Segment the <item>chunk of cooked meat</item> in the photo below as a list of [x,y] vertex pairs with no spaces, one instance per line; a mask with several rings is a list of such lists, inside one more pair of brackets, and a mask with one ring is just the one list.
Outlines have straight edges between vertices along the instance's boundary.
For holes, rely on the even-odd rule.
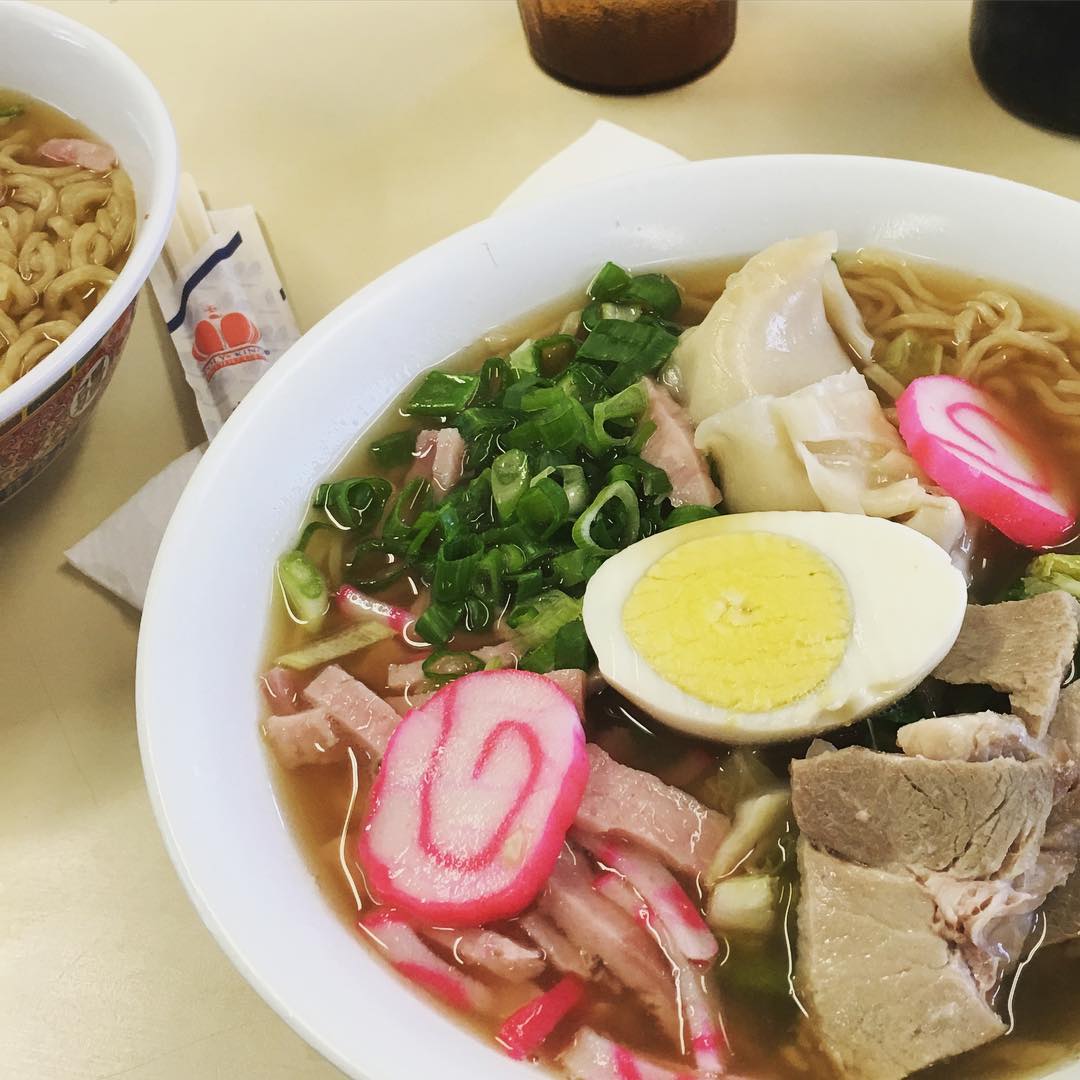
[[534,910],[520,917],[518,925],[542,952],[547,963],[564,974],[572,974],[584,979],[589,979],[599,963],[599,958],[575,945],[549,920]]
[[1053,800],[1053,769],[1043,760],[1024,762],[1006,758],[985,762],[940,761],[879,753],[855,747],[791,762],[793,812],[802,834],[816,845],[857,863],[892,870],[910,870],[922,877],[938,871],[968,880],[1020,873],[1035,865]]
[[368,753],[375,762],[381,760],[390,737],[400,718],[395,709],[360,681],[353,678],[337,665],[329,665],[305,688],[304,695],[313,705],[320,706],[332,717],[345,737],[352,743]]
[[633,841],[654,855],[676,872],[694,875],[705,871],[728,830],[727,820],[683,791],[665,784],[653,775],[619,764],[597,745],[589,744],[590,777],[574,824],[585,833],[622,838]]
[[1046,920],[1047,930],[1045,944],[1050,945],[1080,937],[1080,869],[1076,869],[1065,883],[1051,893],[1043,909]]
[[849,864],[815,848],[803,836],[797,848],[802,884],[798,913],[799,947],[796,971],[797,987],[825,1050],[848,1080],[897,1080],[938,1060],[965,1052],[1005,1033],[1005,1025],[982,997],[966,964],[934,928],[935,906],[928,892],[910,876]]
[[502,934],[486,929],[446,929],[422,928],[422,936],[446,948],[458,962],[468,967],[478,968],[502,979],[515,982],[537,978],[545,969],[545,960],[539,949],[526,947]]
[[1050,738],[1061,741],[1074,756],[1080,757],[1080,681],[1076,681],[1063,689],[1060,694],[1057,707],[1049,729]]
[[326,710],[322,708],[314,708],[286,715],[271,715],[264,723],[265,733],[277,760],[283,767],[291,769],[305,765],[326,764],[341,759],[344,748]]
[[1027,760],[1041,756],[1042,746],[1029,735],[1022,721],[1017,718],[987,711],[978,713],[927,718],[901,727],[897,734],[897,743],[907,756],[920,756],[936,760],[985,761],[1000,757]]
[[982,684],[1008,694],[1012,711],[1023,719],[1031,735],[1039,740],[1045,736],[1056,707],[1062,681],[1072,661],[1080,634],[1080,603],[1070,595],[1058,589],[1023,600],[981,606],[969,605],[959,636],[950,651],[933,673],[937,678],[951,684]]

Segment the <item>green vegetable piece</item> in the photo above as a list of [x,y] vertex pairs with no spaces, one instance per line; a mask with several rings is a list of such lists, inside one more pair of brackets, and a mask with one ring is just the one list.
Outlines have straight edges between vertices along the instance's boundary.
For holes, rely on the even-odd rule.
[[464,605],[457,603],[432,602],[416,621],[415,626],[416,635],[422,640],[436,647],[444,646],[450,640],[464,611]]
[[369,449],[371,455],[379,465],[385,468],[394,468],[405,464],[411,461],[415,452],[416,432],[412,430],[403,430],[389,435],[372,443]]
[[516,418],[510,410],[493,406],[477,406],[463,410],[455,419],[455,426],[466,441],[470,441],[485,433],[492,432],[498,433],[510,429],[516,422]]
[[277,575],[290,616],[313,632],[318,629],[329,606],[329,599],[326,581],[314,563],[302,550],[294,549],[278,559]]
[[536,431],[543,446],[553,451],[571,452],[585,441],[585,432],[579,409],[581,404],[562,394],[562,400],[557,404],[542,411],[534,421]]
[[383,539],[406,542],[412,537],[414,526],[418,525],[421,517],[431,506],[431,492],[429,482],[421,477],[416,477],[405,485],[392,504],[383,529]]
[[650,371],[656,370],[669,358],[678,341],[677,337],[658,327],[642,323],[617,320],[600,320],[578,350],[578,359],[615,364],[632,361]]
[[365,591],[374,592],[382,590],[400,579],[410,567],[398,545],[383,537],[364,540],[357,545],[346,572],[346,579],[352,584]]
[[594,300],[602,301],[615,299],[630,283],[632,279],[628,271],[616,264],[609,261],[603,265],[587,288],[587,294]]
[[490,603],[478,596],[471,596],[465,600],[464,622],[466,630],[473,632],[483,630],[489,627],[493,623],[495,611]]
[[[576,547],[595,554],[610,555],[634,542],[640,534],[640,512],[637,497],[632,487],[623,479],[609,484],[602,488],[588,508],[580,515],[573,526],[572,537]],[[621,509],[621,522],[615,518]]]
[[605,556],[578,549],[561,553],[553,557],[551,564],[557,583],[564,588],[573,588],[587,582],[603,562]]
[[521,497],[527,489],[529,480],[529,459],[524,450],[518,448],[509,450],[495,458],[491,466],[491,489],[500,522],[505,522],[511,519]]
[[515,632],[518,639],[527,649],[532,649],[555,637],[561,627],[581,618],[581,601],[572,598],[560,590],[551,589],[529,600],[528,604],[517,604],[508,617],[507,623]]
[[618,320],[630,322],[636,322],[645,311],[641,305],[618,302],[605,302],[600,305],[600,319],[605,320]]
[[701,505],[688,504],[672,509],[663,521],[661,528],[665,530],[675,528],[683,525],[713,517],[720,516],[715,508]]
[[389,482],[380,477],[353,478],[322,485],[317,489],[313,502],[314,508],[323,510],[337,528],[358,530],[363,534],[371,532],[379,521],[393,489]]
[[568,397],[590,404],[594,402],[603,395],[604,372],[593,365],[575,361],[566,370],[557,385]]
[[762,793],[777,790],[782,782],[761,760],[758,751],[746,748],[740,748],[730,751],[721,764],[715,777],[709,781],[706,796],[708,802],[727,816],[733,817],[738,806],[747,799]]
[[436,554],[432,587],[432,597],[438,603],[463,601],[471,594],[475,571],[483,555],[484,547],[482,540],[475,533],[463,533],[443,541]]
[[569,501],[567,495],[559,484],[547,477],[541,477],[536,479],[519,498],[516,510],[516,517],[532,538],[543,541],[549,538],[570,519]]
[[611,422],[628,421],[633,424],[642,416],[647,406],[647,400],[645,392],[641,386],[635,383],[611,397],[596,404],[593,411],[593,429],[596,442],[602,448],[625,446],[631,439],[633,432],[629,429],[625,435],[613,435],[606,426]]
[[509,354],[508,361],[511,370],[517,374],[537,374],[539,370],[538,358],[539,354],[536,344],[532,339],[527,339]]
[[712,889],[706,908],[706,921],[718,934],[741,933],[763,935],[768,933],[776,926],[779,916],[781,893],[780,882],[776,877],[759,874],[742,874],[717,882]]
[[421,666],[424,676],[431,681],[448,682],[462,675],[483,669],[484,664],[480,659],[470,652],[460,651],[437,650],[424,660]]
[[676,314],[681,306],[681,295],[678,288],[670,278],[660,272],[634,276],[618,297],[622,302],[639,304],[664,319],[669,319]]
[[646,499],[660,498],[670,493],[671,483],[665,471],[646,462],[636,455],[628,455],[618,459],[607,474],[608,483],[623,480],[627,482]]
[[582,310],[581,319],[582,328],[590,333],[604,319],[603,310],[603,305],[598,301],[592,301]]
[[424,379],[403,409],[406,413],[412,415],[454,416],[470,405],[479,390],[480,378],[479,374],[466,374],[432,371]]
[[586,668],[590,661],[589,645],[582,620],[576,619],[561,626],[552,638],[528,652],[519,660],[519,668],[542,674],[555,670],[569,668]]
[[1023,598],[1058,589],[1065,591],[1080,599],[1080,555],[1074,555],[1049,553],[1036,557],[1027,567],[1021,582]]
[[565,334],[557,334],[552,336],[538,340],[535,344],[540,372],[548,377],[563,372],[574,359],[578,348],[578,342],[572,336]]
[[544,590],[544,576],[541,570],[531,569],[511,576],[514,591],[515,601],[521,603],[539,595]]
[[583,468],[578,465],[568,464],[566,465],[550,466],[542,470],[531,482],[535,484],[540,479],[549,477],[561,484],[567,499],[569,516],[577,516],[589,502],[589,489]]
[[625,448],[628,454],[640,455],[648,441],[657,429],[656,423],[651,420],[643,418],[638,424]]
[[374,620],[354,624],[335,634],[279,656],[274,663],[295,670],[305,670],[356,652],[391,636],[390,628]]
[[751,865],[766,849],[774,844],[786,825],[790,812],[790,792],[784,787],[746,798],[736,806],[731,830],[717,850],[705,875],[706,884],[711,885],[733,873],[736,868]]
[[25,111],[25,106],[14,103],[6,105],[0,105],[0,124],[5,124],[22,115]]
[[942,345],[928,342],[915,330],[909,329],[904,331],[888,345],[880,362],[883,368],[906,386],[917,377],[941,374],[944,350]]
[[477,396],[480,401],[489,402],[496,400],[512,381],[512,373],[508,364],[503,358],[495,357],[487,359],[482,366],[480,374],[480,385]]

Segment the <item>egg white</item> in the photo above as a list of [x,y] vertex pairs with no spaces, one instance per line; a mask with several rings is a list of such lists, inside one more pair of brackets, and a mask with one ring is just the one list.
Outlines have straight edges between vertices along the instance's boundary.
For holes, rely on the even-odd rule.
[[[666,724],[691,734],[728,743],[757,744],[807,737],[850,724],[883,708],[915,688],[946,655],[959,633],[967,602],[966,582],[943,549],[914,529],[883,519],[814,510],[727,515],[696,522],[639,541],[606,561],[589,582],[583,602],[583,621],[604,679],[626,697]],[[803,542],[830,561],[848,587],[853,624],[841,662],[815,690],[780,708],[754,713],[729,710],[694,697],[660,675],[634,647],[623,626],[623,608],[634,587],[653,563],[685,542],[738,531],[771,533]]]

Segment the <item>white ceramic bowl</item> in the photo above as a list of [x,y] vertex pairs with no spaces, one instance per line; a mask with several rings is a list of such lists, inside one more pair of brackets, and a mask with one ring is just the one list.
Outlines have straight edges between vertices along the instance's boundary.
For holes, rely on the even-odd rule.
[[[256,678],[264,646],[273,561],[294,537],[309,491],[407,382],[492,328],[585,285],[590,274],[607,258],[638,268],[750,253],[780,238],[836,227],[843,249],[879,244],[1014,282],[1069,304],[1080,294],[1080,204],[994,178],[901,161],[835,157],[761,157],[685,164],[584,188],[547,204],[484,221],[407,261],[351,298],[304,337],[255,388],[213,443],[185,493],[160,550],[145,609],[138,657],[137,700],[140,740],[149,790],[170,854],[201,916],[240,971],[295,1029],[352,1077],[374,1080],[508,1080],[531,1073],[477,1039],[386,972],[322,900],[279,810],[259,735]],[[1080,1065],[1058,1075],[1080,1078]]]
[[112,146],[133,180],[139,211],[135,243],[123,270],[92,313],[54,352],[6,390],[0,391],[0,504],[23,487],[57,456],[91,412],[114,371],[129,330],[137,296],[163,246],[173,213],[177,175],[177,145],[168,112],[149,80],[127,56],[101,36],[43,7],[6,1],[0,7],[0,88],[19,90],[56,107],[80,121]]

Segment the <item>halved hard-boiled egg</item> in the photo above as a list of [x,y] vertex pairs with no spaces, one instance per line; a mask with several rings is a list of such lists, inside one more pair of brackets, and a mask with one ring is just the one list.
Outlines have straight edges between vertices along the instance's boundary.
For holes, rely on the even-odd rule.
[[671,726],[704,737],[732,743],[760,743],[808,736],[848,724],[878,711],[910,691],[932,671],[953,645],[964,617],[967,595],[965,580],[942,549],[914,529],[883,519],[827,512],[761,512],[711,518],[650,536],[607,560],[589,582],[583,603],[584,624],[604,678],[632,701]]

